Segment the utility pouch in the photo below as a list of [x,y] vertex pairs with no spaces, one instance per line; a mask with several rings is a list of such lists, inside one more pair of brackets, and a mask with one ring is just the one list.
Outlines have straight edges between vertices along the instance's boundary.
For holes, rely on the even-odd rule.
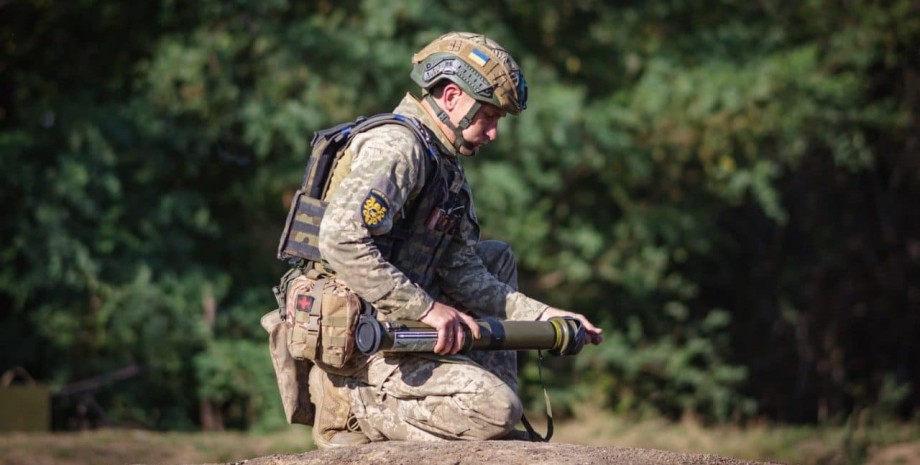
[[261,317],[261,325],[269,334],[269,348],[285,415],[289,424],[313,425],[315,410],[309,395],[308,378],[312,363],[307,360],[295,360],[289,352],[288,345],[291,329],[284,323],[278,310],[274,310]]
[[327,372],[341,374],[355,353],[355,331],[359,317],[364,307],[362,300],[352,291],[331,276],[321,274],[315,270],[311,270],[305,274],[292,279],[287,289],[285,322],[291,331],[288,347],[290,354],[294,359],[311,361]]

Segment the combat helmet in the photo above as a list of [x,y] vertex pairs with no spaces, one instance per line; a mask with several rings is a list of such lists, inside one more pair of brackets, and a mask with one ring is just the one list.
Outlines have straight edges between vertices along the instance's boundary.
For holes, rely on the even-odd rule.
[[[527,107],[527,84],[518,64],[504,48],[494,41],[483,35],[465,32],[450,32],[435,39],[412,57],[413,68],[410,75],[413,81],[423,88],[429,103],[437,113],[438,118],[454,131],[455,139],[454,145],[459,149],[465,142],[461,134],[472,122],[474,116],[482,104],[491,104],[510,114],[517,115]],[[429,94],[429,90],[445,79],[455,83],[477,102],[456,126],[451,123],[447,115]]]

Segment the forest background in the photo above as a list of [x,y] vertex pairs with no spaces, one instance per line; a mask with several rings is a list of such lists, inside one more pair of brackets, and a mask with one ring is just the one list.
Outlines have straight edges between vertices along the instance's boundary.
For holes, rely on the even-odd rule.
[[[587,403],[627,417],[696,418],[708,423],[844,424],[852,417],[917,422],[920,403],[920,216],[912,205],[920,195],[920,8],[915,1],[568,1],[494,0],[486,2],[161,0],[109,1],[4,0],[0,10],[0,372],[20,367],[53,391],[52,425],[57,431],[107,424],[182,431],[205,429],[273,430],[285,425],[259,317],[276,306],[270,289],[286,268],[274,255],[290,198],[300,181],[313,131],[361,116],[391,110],[407,91],[416,92],[408,77],[412,53],[446,30],[485,32],[512,51],[526,72],[530,93],[527,112],[501,122],[499,140],[466,163],[485,237],[504,239],[517,250],[523,291],[544,301],[584,313],[604,327],[607,340],[572,359],[546,359],[543,374],[560,417]],[[535,408],[542,404],[535,354],[523,354],[523,396]]]

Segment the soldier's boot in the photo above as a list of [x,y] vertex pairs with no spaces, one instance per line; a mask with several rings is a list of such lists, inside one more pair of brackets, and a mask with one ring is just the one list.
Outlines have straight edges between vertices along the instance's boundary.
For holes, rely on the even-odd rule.
[[350,403],[344,387],[336,387],[332,378],[342,379],[336,375],[330,375],[314,365],[309,373],[309,389],[311,398],[315,406],[315,416],[312,434],[314,444],[320,449],[325,449],[358,445],[368,443],[369,439],[361,432],[351,413]]
[[500,440],[512,440],[525,441],[529,441],[530,439],[529,435],[525,431],[514,429],[509,432],[505,435],[497,439]]
[[526,431],[518,429],[514,429],[502,437],[498,438],[498,440],[512,440],[532,442],[536,440]]

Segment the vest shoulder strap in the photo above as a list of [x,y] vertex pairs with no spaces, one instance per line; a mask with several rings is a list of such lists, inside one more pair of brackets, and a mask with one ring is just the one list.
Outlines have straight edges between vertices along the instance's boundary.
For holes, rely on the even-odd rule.
[[311,144],[311,152],[300,188],[293,197],[291,205],[279,243],[277,257],[281,260],[289,261],[293,263],[308,261],[318,262],[322,259],[318,249],[319,226],[327,206],[324,198],[329,190],[335,168],[342,160],[348,144],[356,134],[387,124],[400,124],[410,129],[425,151],[428,159],[435,168],[427,170],[429,174],[425,182],[426,188],[438,169],[438,152],[431,134],[417,118],[390,113],[382,113],[367,117],[361,117],[351,122],[344,123],[315,132]]

